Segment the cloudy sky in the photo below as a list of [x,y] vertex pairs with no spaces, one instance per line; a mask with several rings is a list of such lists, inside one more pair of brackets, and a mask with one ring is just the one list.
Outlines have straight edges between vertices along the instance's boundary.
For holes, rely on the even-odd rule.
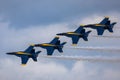
[[[35,63],[30,59],[27,65],[28,66],[22,67],[20,64],[20,58],[13,56],[9,56],[5,54],[5,53],[13,51],[19,51],[23,50],[29,46],[29,44],[34,43],[41,43],[48,42],[54,38],[55,34],[59,33],[60,32],[73,31],[77,28],[78,28],[80,24],[97,23],[99,23],[104,17],[105,16],[109,16],[112,21],[116,21],[117,23],[114,29],[114,33],[112,34],[107,31],[105,31],[104,35],[113,36],[120,36],[119,32],[120,28],[119,29],[120,22],[119,24],[120,18],[120,1],[118,0],[91,0],[87,1],[83,0],[0,0],[0,38],[1,36],[0,43],[0,54],[1,52],[0,59],[0,76],[1,80],[12,80],[16,79],[21,80],[81,80],[119,80],[120,78],[120,63],[106,62],[93,62],[65,60],[50,59],[44,58],[38,58],[38,62],[36,63]],[[67,47],[71,46],[71,39],[64,37],[59,38],[63,41],[67,41],[68,42],[64,49],[64,56],[91,56],[93,57],[98,56],[102,58],[103,57],[116,57],[120,58],[120,56],[119,52],[113,52],[115,51],[110,52],[98,51],[90,51],[84,50],[70,49]],[[89,41],[87,42],[86,42],[81,39],[79,42],[78,46],[82,46],[89,47],[87,46],[98,47],[115,47],[120,48],[119,38],[111,38],[89,37]],[[42,55],[46,55],[46,51],[44,49],[38,48],[37,49],[37,50],[41,50],[43,52],[38,56]],[[94,29],[91,33],[95,36],[96,32]],[[56,50],[54,55],[61,55]]]

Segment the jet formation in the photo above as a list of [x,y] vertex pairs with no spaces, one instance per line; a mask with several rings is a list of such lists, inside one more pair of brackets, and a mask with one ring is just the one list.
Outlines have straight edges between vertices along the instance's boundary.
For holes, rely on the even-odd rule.
[[101,22],[96,24],[80,25],[75,31],[71,32],[66,32],[55,34],[57,35],[52,41],[48,43],[34,44],[30,45],[25,51],[11,52],[5,54],[12,55],[14,55],[21,58],[21,64],[23,65],[27,64],[27,63],[29,59],[30,58],[34,59],[32,60],[36,62],[37,60],[38,54],[42,51],[35,51],[34,47],[40,47],[44,49],[46,49],[47,53],[47,56],[52,56],[54,52],[54,50],[57,50],[61,53],[63,53],[63,48],[66,43],[67,42],[62,42],[62,44],[59,38],[59,36],[64,36],[68,37],[72,39],[72,43],[73,45],[77,45],[79,41],[80,37],[81,38],[85,41],[88,41],[88,36],[91,32],[91,30],[87,31],[86,32],[85,28],[89,28],[96,29],[97,31],[97,35],[103,35],[104,31],[107,30],[112,33],[113,33],[113,29],[115,24],[117,23],[115,22],[111,23],[111,20],[110,22],[109,17],[105,17]]

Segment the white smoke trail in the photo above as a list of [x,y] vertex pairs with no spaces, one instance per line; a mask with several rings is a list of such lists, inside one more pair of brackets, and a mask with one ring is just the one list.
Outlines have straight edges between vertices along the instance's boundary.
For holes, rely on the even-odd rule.
[[57,59],[70,60],[84,61],[97,62],[120,62],[120,58],[116,57],[118,58],[114,57],[110,57],[96,56],[97,57],[89,56],[41,56],[39,57],[46,58]]
[[102,36],[90,35],[90,37],[94,37],[105,38],[120,38],[120,36]]
[[120,48],[115,47],[117,48],[113,47],[115,48],[110,47],[112,48],[99,47],[65,47],[68,48],[76,49],[87,50],[93,50],[106,51],[115,51],[120,52]]

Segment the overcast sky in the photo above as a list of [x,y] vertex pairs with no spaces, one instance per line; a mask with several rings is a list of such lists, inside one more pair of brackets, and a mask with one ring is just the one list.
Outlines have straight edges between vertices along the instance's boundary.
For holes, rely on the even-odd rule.
[[[113,34],[108,32],[109,31],[105,31],[104,35],[112,36],[112,35],[116,36],[120,36],[119,34],[120,9],[120,1],[118,0],[91,0],[87,1],[83,0],[0,0],[0,54],[1,52],[0,59],[0,79],[3,80],[12,80],[16,79],[21,80],[81,80],[120,80],[120,63],[116,63],[108,62],[110,63],[102,62],[91,62],[64,60],[51,59],[41,58],[39,56],[37,64],[36,62],[35,64],[30,58],[30,60],[27,65],[28,66],[22,67],[20,64],[20,58],[13,56],[9,56],[4,53],[15,51],[19,51],[24,50],[32,43],[42,43],[49,42],[54,38],[55,34],[59,33],[60,32],[73,31],[78,28],[80,24],[97,23],[99,23],[104,17],[105,16],[109,16],[112,21],[116,21],[117,23],[115,26],[114,32]],[[61,41],[66,41],[68,42],[63,50],[64,50],[64,54],[62,55],[75,56],[98,56],[102,58],[103,57],[120,57],[120,53],[118,52],[90,51],[84,50],[70,49],[66,47],[72,46],[71,45],[71,39],[70,39],[66,37],[60,37]],[[89,37],[89,41],[88,42],[84,42],[81,38],[78,44],[78,46],[107,47],[115,47],[120,48],[119,38],[101,38]],[[41,48],[37,48],[37,50],[42,50],[42,53],[38,56],[42,55],[46,55],[46,51],[45,50]],[[54,55],[61,55],[56,51],[55,50]],[[96,31],[94,30],[93,29],[92,34],[96,35]]]

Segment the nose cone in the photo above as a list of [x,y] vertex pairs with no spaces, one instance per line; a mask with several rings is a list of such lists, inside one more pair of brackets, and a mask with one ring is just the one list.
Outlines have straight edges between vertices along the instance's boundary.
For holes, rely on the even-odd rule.
[[14,52],[8,52],[10,53],[5,53],[9,55],[14,55],[16,53]]
[[65,33],[57,33],[59,34],[55,34],[58,35],[65,35]]

